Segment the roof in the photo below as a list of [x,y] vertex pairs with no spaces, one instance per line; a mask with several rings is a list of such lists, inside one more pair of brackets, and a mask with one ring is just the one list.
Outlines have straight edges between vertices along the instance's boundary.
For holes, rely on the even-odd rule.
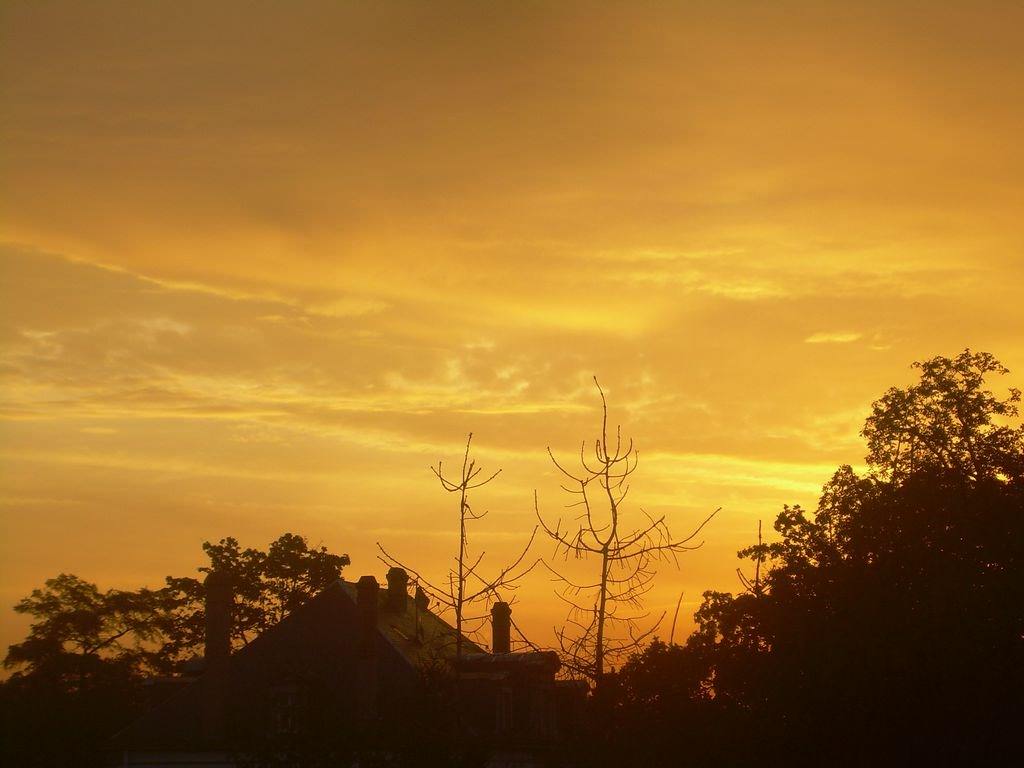
[[[407,599],[404,612],[392,610],[387,604],[387,589],[381,589],[378,598],[377,627],[379,633],[411,664],[418,666],[443,661],[449,663],[455,661],[457,633],[453,627],[426,607],[422,607],[412,598]],[[483,654],[485,649],[463,636],[463,654]],[[335,586],[340,587],[354,604],[357,598],[355,583],[340,581]]]
[[[360,676],[356,674],[365,663],[361,655],[356,585],[339,579],[219,665],[212,665],[192,683],[182,687],[115,736],[114,745],[120,749],[155,749],[180,750],[213,749],[223,747],[223,735],[209,725],[211,702],[228,698],[245,703],[265,693],[269,687],[294,678],[315,679],[319,684],[350,696]],[[454,627],[411,598],[406,599],[404,612],[387,605],[387,589],[378,591],[377,630],[378,655],[388,663],[379,665],[395,678],[428,666],[454,663],[457,635]],[[482,648],[464,637],[464,654],[483,654]]]

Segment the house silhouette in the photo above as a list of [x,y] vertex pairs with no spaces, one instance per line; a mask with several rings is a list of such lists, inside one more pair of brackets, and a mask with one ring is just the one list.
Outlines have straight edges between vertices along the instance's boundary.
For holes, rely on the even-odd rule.
[[389,569],[386,590],[369,574],[354,584],[339,579],[247,645],[231,652],[231,583],[223,573],[211,572],[206,579],[206,642],[204,659],[191,673],[152,684],[165,693],[142,716],[113,738],[116,765],[135,768],[198,766],[225,768],[262,763],[267,755],[315,753],[335,756],[333,764],[356,764],[358,750],[372,747],[378,754],[401,750],[417,739],[474,745],[483,764],[496,766],[535,766],[577,718],[585,691],[584,685],[555,679],[561,665],[554,651],[510,652],[511,609],[505,602],[492,606],[492,653],[464,637],[462,659],[456,659],[456,630],[430,610],[425,594],[408,595],[408,576],[402,568]]

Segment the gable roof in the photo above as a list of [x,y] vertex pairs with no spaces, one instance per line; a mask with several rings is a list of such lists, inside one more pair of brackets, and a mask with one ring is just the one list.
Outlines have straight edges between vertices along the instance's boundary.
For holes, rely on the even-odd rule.
[[[457,632],[453,627],[426,607],[422,607],[411,597],[406,600],[404,611],[397,611],[388,605],[386,588],[378,594],[377,631],[410,665],[419,666],[438,662],[455,663]],[[340,581],[332,585],[340,588],[355,605],[357,599],[356,584]],[[463,636],[463,653],[485,653],[484,648]]]
[[[223,734],[207,722],[211,702],[228,694],[263,689],[298,675],[314,675],[321,680],[337,680],[339,687],[355,685],[353,672],[368,662],[359,654],[360,632],[356,585],[339,579],[220,664],[211,666],[196,679],[147,712],[113,738],[117,749],[207,750],[223,748]],[[379,656],[388,656],[388,663],[412,672],[432,664],[454,665],[457,633],[454,628],[427,608],[408,597],[403,610],[397,610],[387,603],[387,590],[378,591],[376,638]],[[479,646],[464,637],[464,653],[483,653]]]

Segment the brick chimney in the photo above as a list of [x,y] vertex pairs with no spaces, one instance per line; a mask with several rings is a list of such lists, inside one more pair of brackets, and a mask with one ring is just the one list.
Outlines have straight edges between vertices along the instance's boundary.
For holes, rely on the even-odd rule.
[[222,571],[211,570],[204,581],[205,595],[205,645],[204,656],[208,665],[222,661],[228,658],[231,652],[231,641],[233,598],[233,589],[230,575]]
[[492,654],[505,654],[510,653],[511,609],[508,603],[498,602],[491,607],[492,627]]
[[356,582],[357,596],[358,635],[357,644],[359,659],[355,667],[354,694],[358,715],[362,723],[368,725],[373,723],[378,710],[378,679],[377,634],[379,588],[377,580],[371,575],[364,575]]
[[379,586],[377,580],[371,575],[366,575],[361,577],[357,583],[357,607],[359,618],[360,648],[363,655],[368,656],[374,655],[378,613],[378,602]]
[[232,580],[229,574],[223,571],[211,570],[204,580],[205,598],[205,641],[204,656],[207,684],[200,706],[200,724],[204,738],[215,743],[223,738],[225,729],[228,693],[227,667],[231,652],[231,639],[233,604],[234,600]]
[[399,613],[405,613],[407,605],[408,593],[408,586],[409,578],[407,573],[403,568],[397,567],[391,567],[387,574],[387,598],[386,602],[388,610]]

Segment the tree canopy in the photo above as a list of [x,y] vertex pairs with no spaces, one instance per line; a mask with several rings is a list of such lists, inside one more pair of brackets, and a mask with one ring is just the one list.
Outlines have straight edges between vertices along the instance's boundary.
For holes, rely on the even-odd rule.
[[629,744],[657,739],[647,724],[678,716],[702,723],[714,711],[713,725],[731,733],[717,757],[725,763],[863,764],[880,760],[923,762],[929,758],[964,764],[997,761],[1012,752],[1013,718],[1024,702],[1024,428],[1014,425],[1020,394],[1015,388],[1000,398],[985,385],[1006,370],[992,355],[967,351],[953,358],[938,357],[915,365],[921,379],[910,387],[889,389],[873,406],[863,430],[868,449],[866,473],[842,465],[824,487],[814,512],[786,505],[775,521],[776,541],[749,546],[737,554],[764,577],[744,578],[740,594],[709,590],[695,616],[697,628],[684,647],[655,643],[624,667],[617,681],[622,720],[640,730],[622,736]]
[[[14,610],[33,618],[27,639],[9,647],[3,666],[15,672],[0,687],[0,763],[15,765],[99,765],[102,743],[144,703],[144,691],[138,684],[143,677],[180,671],[191,660],[202,654],[205,621],[203,583],[196,577],[167,577],[165,586],[159,589],[105,590],[75,575],[61,573],[17,603]],[[235,594],[232,635],[235,645],[241,645],[277,622],[337,578],[349,563],[348,555],[333,554],[324,547],[310,547],[303,537],[286,532],[263,550],[242,547],[234,537],[202,544],[209,563],[196,569],[203,574],[215,569],[229,574]]]
[[[1019,753],[1017,717],[1024,708],[1024,427],[1019,421],[1020,390],[997,394],[989,386],[1007,370],[990,354],[967,351],[914,364],[918,381],[890,389],[874,402],[862,432],[867,450],[865,470],[842,465],[825,484],[814,510],[786,504],[776,517],[771,541],[762,538],[737,553],[742,562],[739,592],[707,591],[695,615],[696,630],[681,646],[653,640],[615,672],[601,670],[602,687],[576,743],[562,745],[575,764],[855,765],[884,763],[1009,764]],[[85,766],[116,719],[130,713],[141,675],[182,670],[204,642],[203,588],[199,577],[169,577],[162,589],[106,590],[70,574],[60,574],[17,604],[16,610],[33,618],[28,638],[10,648],[4,664],[16,672],[0,689],[8,763],[32,764],[49,728],[63,729],[65,755],[37,763]],[[234,587],[233,643],[243,646],[339,576],[349,559],[286,533],[264,550],[242,547],[233,537],[202,545],[209,563],[197,570],[228,573]],[[596,523],[597,554],[640,541],[641,567],[627,572],[625,584],[642,595],[651,550],[676,544],[643,539],[662,523],[626,535]],[[618,516],[616,460],[631,454],[631,448],[611,447],[603,430],[596,470],[575,479],[584,498],[589,484],[611,496],[611,515]],[[577,547],[580,540],[554,526],[563,549]]]
[[[234,646],[244,645],[283,618],[339,577],[350,561],[347,555],[330,553],[325,546],[310,547],[304,537],[286,532],[272,542],[266,551],[253,548],[242,548],[236,538],[228,537],[216,543],[204,542],[203,549],[210,562],[197,570],[202,573],[217,570],[230,576],[235,598],[233,613],[232,636]],[[168,577],[164,589],[159,592],[162,645],[157,654],[166,669],[172,669],[197,653],[203,644],[205,628],[204,591],[202,581],[194,577]]]
[[1024,426],[1012,427],[1007,421],[1017,416],[1022,392],[1013,387],[1002,400],[985,387],[986,376],[1006,374],[1007,370],[992,354],[971,352],[968,348],[954,358],[936,357],[912,366],[920,371],[920,382],[905,388],[891,388],[874,404],[863,430],[869,452],[867,458],[873,474],[898,481],[916,473],[939,473],[976,481],[992,477],[1020,480],[1024,474],[1021,446],[1024,441]]
[[92,677],[128,674],[149,654],[142,645],[159,638],[158,595],[150,590],[132,592],[112,589],[102,592],[96,586],[70,574],[60,574],[15,605],[16,612],[34,617],[27,640],[10,647],[4,663],[6,667],[23,667],[26,675],[48,678],[70,688],[76,688]]

